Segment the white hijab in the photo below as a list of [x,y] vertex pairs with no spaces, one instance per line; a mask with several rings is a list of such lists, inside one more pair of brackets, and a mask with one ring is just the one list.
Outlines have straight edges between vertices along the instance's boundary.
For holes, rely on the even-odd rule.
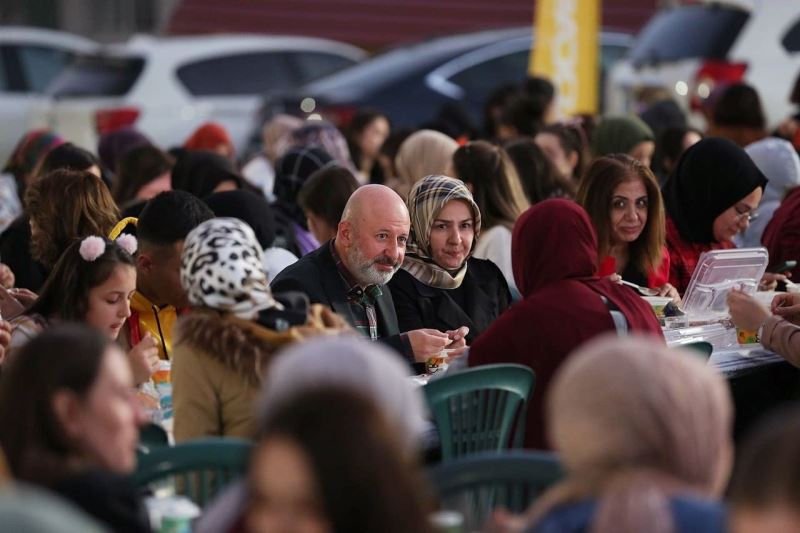
[[309,340],[308,342],[292,345],[278,355],[272,362],[264,384],[259,406],[259,426],[262,426],[279,404],[309,389],[329,385],[351,388],[373,399],[397,430],[398,437],[407,452],[416,453],[419,449],[422,436],[430,426],[420,388],[411,381],[408,366],[398,355],[381,345],[360,337],[352,336]]
[[747,230],[736,237],[735,241],[738,247],[757,247],[762,246],[761,241],[764,230],[787,193],[792,189],[800,185],[800,158],[790,142],[778,138],[767,138],[748,145],[745,150],[759,169],[769,179],[757,212],[758,218],[751,222]]

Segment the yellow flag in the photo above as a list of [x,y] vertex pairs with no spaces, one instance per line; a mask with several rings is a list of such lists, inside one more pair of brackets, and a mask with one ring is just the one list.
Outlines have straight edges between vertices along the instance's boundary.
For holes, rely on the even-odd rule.
[[528,70],[531,75],[546,77],[552,81],[557,90],[557,108],[559,116],[567,116],[579,113],[596,114],[598,105],[598,72],[599,20],[600,0],[536,0],[534,53],[531,57]]

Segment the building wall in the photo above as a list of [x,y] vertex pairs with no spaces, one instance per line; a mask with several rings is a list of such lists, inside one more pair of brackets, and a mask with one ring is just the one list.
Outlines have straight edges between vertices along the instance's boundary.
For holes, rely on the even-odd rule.
[[102,42],[123,41],[135,33],[163,33],[175,8],[181,0],[2,0],[0,7],[0,24],[28,25],[58,29],[92,38]]
[[[242,0],[182,0],[174,11],[166,31],[172,34],[187,34],[217,32],[247,32],[310,35],[335,39],[374,49],[446,34],[498,27],[519,26],[533,23],[534,0],[274,0],[264,1]],[[655,11],[659,0],[603,0],[602,14],[604,27],[636,32]]]

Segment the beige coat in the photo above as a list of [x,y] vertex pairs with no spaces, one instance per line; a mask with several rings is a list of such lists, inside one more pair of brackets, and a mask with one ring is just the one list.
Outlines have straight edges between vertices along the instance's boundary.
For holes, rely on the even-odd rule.
[[800,367],[800,327],[779,316],[773,315],[768,318],[764,324],[761,335],[760,341],[764,347],[780,355],[793,365]]
[[174,421],[174,435],[176,442],[208,436],[224,436],[250,438],[254,435],[254,407],[262,380],[273,357],[280,348],[316,335],[337,334],[349,329],[342,319],[323,306],[317,305],[311,307],[307,324],[281,332],[267,329],[253,322],[209,310],[197,310],[179,318],[175,329],[172,372]]

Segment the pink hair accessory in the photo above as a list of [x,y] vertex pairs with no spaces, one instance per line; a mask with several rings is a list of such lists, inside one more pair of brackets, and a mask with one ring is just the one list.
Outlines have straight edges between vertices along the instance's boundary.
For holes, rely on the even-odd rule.
[[105,252],[106,245],[103,238],[95,236],[88,236],[81,243],[79,249],[80,256],[86,261],[93,262]]
[[122,234],[114,241],[130,255],[134,255],[136,253],[138,246],[138,241],[133,235],[129,234]]

